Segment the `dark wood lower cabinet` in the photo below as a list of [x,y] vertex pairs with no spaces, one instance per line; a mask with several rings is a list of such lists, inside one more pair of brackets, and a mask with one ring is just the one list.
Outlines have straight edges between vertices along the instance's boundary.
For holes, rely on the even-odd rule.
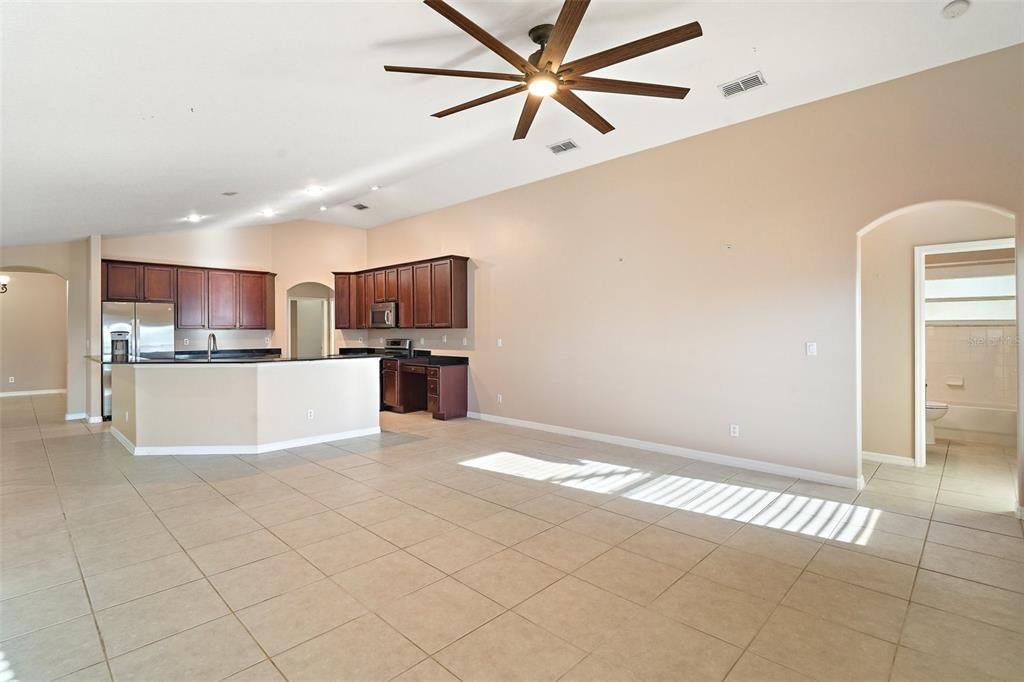
[[399,396],[398,392],[399,380],[399,373],[397,369],[390,369],[384,368],[382,372],[381,391],[382,389],[382,401],[387,405],[391,407],[399,407]]
[[466,417],[468,404],[468,365],[425,366],[420,364],[395,360],[385,360],[382,375],[383,402],[397,412],[409,412],[423,410],[430,412],[435,419],[443,420]]

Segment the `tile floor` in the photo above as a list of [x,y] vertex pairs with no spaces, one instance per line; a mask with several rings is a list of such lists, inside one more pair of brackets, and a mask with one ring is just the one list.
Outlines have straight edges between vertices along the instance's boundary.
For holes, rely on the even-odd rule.
[[932,449],[927,469],[866,465],[867,487],[860,492],[478,421],[435,422],[422,415],[384,415],[385,434],[253,457],[130,457],[101,426],[64,422],[62,397],[2,398],[2,494],[0,498],[0,679],[5,680],[675,680],[1019,680],[1024,678],[1024,533],[1012,510],[1012,454],[989,446],[949,443]]

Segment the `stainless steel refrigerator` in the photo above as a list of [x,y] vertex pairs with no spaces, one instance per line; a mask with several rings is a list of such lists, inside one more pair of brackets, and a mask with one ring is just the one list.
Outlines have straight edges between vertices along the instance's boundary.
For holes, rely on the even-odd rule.
[[175,309],[173,304],[159,303],[129,303],[107,302],[102,304],[102,352],[105,363],[102,370],[102,403],[104,420],[111,417],[111,368],[109,364],[111,353],[111,332],[120,331],[128,333],[128,360],[174,358]]

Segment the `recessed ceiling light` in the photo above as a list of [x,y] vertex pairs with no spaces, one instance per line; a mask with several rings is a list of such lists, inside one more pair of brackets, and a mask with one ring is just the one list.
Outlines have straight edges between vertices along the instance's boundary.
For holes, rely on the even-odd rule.
[[260,213],[263,217],[272,217],[276,215],[276,211],[273,209],[268,207],[261,210]]
[[310,195],[314,196],[318,196],[324,192],[324,187],[317,185],[310,185],[305,188],[305,192]]
[[205,217],[194,212],[191,212],[185,219],[186,221],[192,223],[198,223]]
[[327,211],[328,207],[326,205],[321,205],[319,208],[320,212]]
[[954,0],[943,7],[942,13],[945,18],[950,19],[958,18],[968,11],[970,4],[969,0]]
[[378,185],[373,185],[375,186],[371,186],[370,189],[372,191],[376,191],[380,189],[381,187]]

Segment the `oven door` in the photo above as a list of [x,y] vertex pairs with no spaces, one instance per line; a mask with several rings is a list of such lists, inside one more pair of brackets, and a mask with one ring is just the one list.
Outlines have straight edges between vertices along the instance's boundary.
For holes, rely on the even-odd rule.
[[396,311],[396,305],[394,302],[386,303],[372,304],[370,311],[370,327],[375,328],[393,328],[397,326]]

